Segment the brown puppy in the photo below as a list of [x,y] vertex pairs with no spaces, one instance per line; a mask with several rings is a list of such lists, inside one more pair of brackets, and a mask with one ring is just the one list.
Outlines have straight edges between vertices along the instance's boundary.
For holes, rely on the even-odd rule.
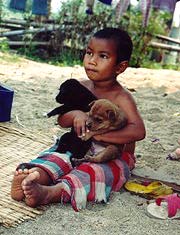
[[[108,100],[106,99],[101,99],[94,101],[90,104],[91,108],[89,113],[88,114],[87,126],[88,130],[89,130],[84,137],[82,137],[83,140],[87,140],[94,136],[94,135],[106,133],[106,132],[123,128],[127,124],[127,120],[123,111],[117,106]],[[85,156],[85,157],[76,161],[77,162],[87,161],[101,163],[101,162],[105,162],[116,158],[119,156],[120,148],[115,145],[107,143],[98,142],[98,144],[93,141],[92,143],[92,147]]]

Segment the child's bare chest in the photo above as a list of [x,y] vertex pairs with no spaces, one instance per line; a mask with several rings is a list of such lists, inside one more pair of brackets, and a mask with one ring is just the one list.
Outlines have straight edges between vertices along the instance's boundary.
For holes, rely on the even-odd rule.
[[120,94],[121,93],[121,89],[118,88],[120,87],[112,88],[114,89],[102,88],[95,88],[91,82],[89,81],[87,81],[83,83],[84,86],[94,94],[97,98],[98,99],[107,99],[116,104],[117,102],[116,103],[117,98]]

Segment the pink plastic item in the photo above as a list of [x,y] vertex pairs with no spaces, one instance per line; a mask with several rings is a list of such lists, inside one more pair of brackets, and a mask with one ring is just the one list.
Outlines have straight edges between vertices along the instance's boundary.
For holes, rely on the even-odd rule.
[[170,218],[176,215],[178,209],[180,209],[180,198],[177,193],[175,193],[173,194],[157,198],[156,200],[156,204],[159,206],[160,206],[162,201],[166,201],[167,202],[168,212],[168,217]]

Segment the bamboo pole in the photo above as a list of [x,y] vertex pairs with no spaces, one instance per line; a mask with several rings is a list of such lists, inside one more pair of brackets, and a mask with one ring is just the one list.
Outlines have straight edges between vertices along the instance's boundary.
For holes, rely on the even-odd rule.
[[49,26],[56,26],[56,27],[60,25],[52,23],[43,23],[45,22],[41,23],[33,22],[28,22],[24,20],[10,19],[1,19],[1,23],[10,24],[14,24],[24,26],[29,26],[40,27],[44,26],[42,27]]
[[175,43],[180,45],[180,40],[169,37],[162,35],[155,35],[156,38],[170,42]]
[[180,47],[176,46],[169,45],[161,43],[155,42],[154,43],[153,41],[149,43],[149,46],[154,48],[163,49],[170,51],[173,51],[180,52]]
[[0,37],[5,37],[19,35],[26,34],[37,33],[41,32],[52,31],[59,28],[59,27],[60,26],[56,27],[52,26],[54,27],[48,27],[36,29],[21,30],[17,30],[5,32],[0,33]]
[[38,46],[49,46],[52,44],[49,42],[39,42],[35,41],[37,42],[33,41],[26,41],[28,42],[22,41],[9,41],[6,43],[10,46],[23,46],[27,45]]

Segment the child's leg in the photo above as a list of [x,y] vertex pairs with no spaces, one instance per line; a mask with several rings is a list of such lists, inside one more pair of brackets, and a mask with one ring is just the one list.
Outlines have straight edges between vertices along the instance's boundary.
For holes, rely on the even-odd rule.
[[128,180],[130,171],[128,165],[123,161],[116,159],[104,164],[84,163],[70,171],[69,173],[57,180],[58,183],[52,186],[45,186],[38,184],[39,177],[39,173],[36,171],[31,173],[23,180],[22,184],[22,188],[24,192],[26,204],[31,207],[35,207],[41,205],[57,202],[71,202],[73,209],[77,211],[80,209],[85,208],[87,201],[93,201],[100,202],[102,201],[107,202],[110,195],[111,191],[119,191],[123,184]]
[[20,164],[17,168],[12,182],[11,191],[11,197],[15,200],[20,201],[24,199],[24,193],[21,186],[22,182],[30,173],[37,172],[41,175],[40,176],[37,180],[36,178],[36,183],[43,185],[49,185],[53,183],[56,183],[57,179],[58,179],[64,175],[68,174],[71,171],[72,167],[69,156],[65,154],[61,154],[56,152],[45,152],[37,158],[33,160],[29,163],[24,163]]
[[14,200],[21,201],[23,200],[25,196],[23,191],[22,189],[22,185],[21,185],[23,180],[31,173],[36,171],[39,172],[40,176],[37,182],[40,184],[44,185],[48,185],[52,183],[52,181],[50,177],[47,173],[47,172],[42,169],[37,167],[34,167],[30,169],[26,169],[26,167],[23,171],[22,169],[16,170],[16,171],[13,178],[11,186],[11,196]]
[[22,183],[22,187],[25,197],[25,201],[27,205],[31,207],[35,207],[41,205],[57,202],[71,202],[73,208],[77,211],[80,209],[85,207],[87,201],[95,201],[99,202],[103,201],[106,202],[110,195],[111,191],[119,191],[123,184],[128,180],[130,171],[133,165],[129,158],[133,160],[134,156],[130,154],[123,156],[123,161],[119,159],[113,160],[107,163],[102,164],[88,163],[84,163],[77,167],[71,170],[62,177],[57,180],[55,185],[50,186],[42,185],[38,183],[40,176],[40,172],[36,171],[29,173]]
[[[68,186],[62,182],[54,185],[48,186],[43,185],[38,183],[40,178],[40,174],[39,171],[34,171],[30,173],[29,173],[22,183],[22,189],[25,196],[25,202],[28,206],[32,207],[36,207],[40,205],[45,205],[51,203],[60,202],[62,197],[62,193],[63,191],[69,192],[70,195],[70,190]],[[69,195],[67,195],[67,196],[69,200]]]

